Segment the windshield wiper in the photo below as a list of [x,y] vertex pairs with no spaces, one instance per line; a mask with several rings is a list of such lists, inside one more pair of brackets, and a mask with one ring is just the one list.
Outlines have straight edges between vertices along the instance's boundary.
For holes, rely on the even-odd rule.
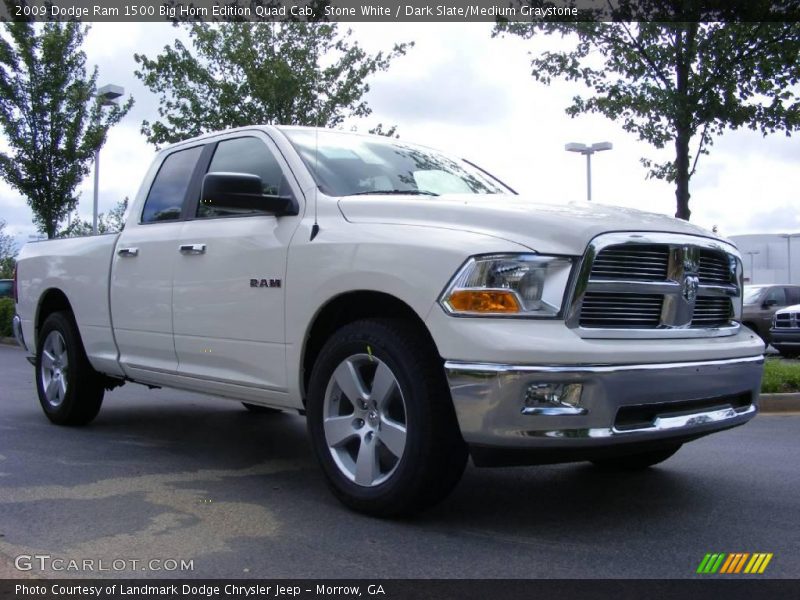
[[364,195],[417,195],[438,196],[439,194],[433,192],[421,190],[404,190],[395,189],[391,190],[378,190],[357,192],[349,195],[351,196]]

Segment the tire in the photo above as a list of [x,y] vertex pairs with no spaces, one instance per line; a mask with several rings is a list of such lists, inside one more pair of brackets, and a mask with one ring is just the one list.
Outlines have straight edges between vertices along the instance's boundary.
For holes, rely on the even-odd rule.
[[632,471],[643,470],[666,460],[672,456],[681,448],[682,444],[678,444],[655,450],[648,451],[618,457],[599,459],[591,461],[595,466],[605,470],[614,471]]
[[92,368],[86,356],[77,327],[71,314],[64,312],[55,312],[47,317],[41,329],[35,364],[36,383],[39,400],[43,410],[48,419],[55,424],[76,426],[88,424],[96,417],[100,409],[104,394],[104,384],[102,376]]
[[779,347],[775,347],[783,358],[792,359],[798,358],[800,355],[800,350],[794,349],[790,349],[783,347]]
[[[381,517],[408,515],[434,505],[451,492],[462,476],[468,456],[467,447],[461,437],[441,361],[429,340],[411,323],[398,319],[367,319],[348,324],[333,334],[324,346],[312,370],[307,405],[307,422],[313,447],[331,490],[340,501],[353,510]],[[358,386],[367,394],[358,398]]]
[[279,410],[269,407],[243,402],[241,404],[250,412],[256,414],[277,414],[283,412]]

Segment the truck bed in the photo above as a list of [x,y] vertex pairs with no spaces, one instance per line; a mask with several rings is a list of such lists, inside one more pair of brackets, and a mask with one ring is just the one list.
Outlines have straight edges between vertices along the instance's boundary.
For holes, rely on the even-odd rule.
[[61,290],[72,302],[71,306],[78,324],[85,349],[94,369],[111,374],[122,374],[117,362],[117,349],[112,332],[109,305],[109,280],[113,254],[119,234],[102,235],[60,239],[29,243],[24,246],[18,259],[19,305],[18,309],[24,334],[30,350],[34,352],[37,302],[53,289]]

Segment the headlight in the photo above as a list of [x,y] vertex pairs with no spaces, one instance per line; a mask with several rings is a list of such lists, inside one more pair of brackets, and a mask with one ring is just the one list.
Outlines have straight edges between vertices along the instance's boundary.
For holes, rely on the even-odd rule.
[[446,311],[454,315],[485,316],[554,317],[559,315],[572,265],[572,258],[529,254],[481,256],[470,258],[454,277],[440,298],[440,302]]

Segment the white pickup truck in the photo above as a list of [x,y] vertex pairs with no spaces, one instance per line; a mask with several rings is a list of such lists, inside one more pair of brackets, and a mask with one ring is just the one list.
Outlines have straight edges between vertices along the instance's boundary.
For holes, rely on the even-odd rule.
[[533,464],[586,460],[607,468],[641,469],[669,458],[684,442],[747,422],[756,412],[765,348],[758,337],[741,325],[742,265],[736,247],[689,223],[639,211],[580,203],[558,206],[535,203],[471,163],[398,140],[309,128],[264,126],[231,130],[189,140],[160,151],[143,180],[122,233],[26,244],[18,262],[16,335],[33,362],[40,404],[48,418],[56,424],[83,425],[97,416],[105,391],[128,381],[200,392],[245,402],[249,408],[292,410],[306,415],[313,447],[332,490],[349,507],[373,514],[393,515],[421,509],[443,498],[459,481],[469,455],[477,466]]

